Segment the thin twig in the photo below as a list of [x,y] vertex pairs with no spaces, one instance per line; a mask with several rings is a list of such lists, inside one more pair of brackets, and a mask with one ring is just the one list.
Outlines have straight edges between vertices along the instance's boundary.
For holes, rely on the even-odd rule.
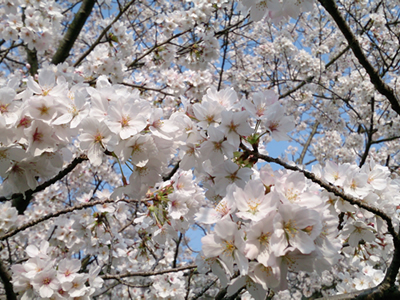
[[205,294],[205,292],[211,288],[218,280],[218,278],[217,278],[208,285],[204,287],[202,291],[201,291],[196,295],[192,298],[192,300],[196,300],[198,299]]
[[56,212],[50,213],[46,215],[35,220],[33,220],[4,235],[0,237],[0,241],[4,240],[15,235],[16,234],[20,232],[36,225],[46,220],[65,214],[78,210],[79,210],[90,207],[96,205],[100,205],[108,203],[116,203],[117,201],[130,202],[138,202],[138,200],[128,200],[124,199],[120,200],[110,199],[104,199],[102,200],[97,200],[84,203],[70,207],[67,208]]
[[[305,85],[312,82],[312,80],[316,77],[314,76],[310,76],[305,79],[298,85],[285,93],[279,96],[279,99],[285,98],[298,90]],[[351,48],[348,46],[345,48],[340,52],[330,61],[325,65],[325,70],[329,68],[329,66],[330,66],[339,59],[345,53]]]
[[174,94],[168,93],[163,91],[164,88],[159,89],[155,88],[147,87],[144,85],[137,85],[129,83],[121,82],[120,84],[134,88],[136,88],[140,90],[146,90],[158,92],[167,96],[175,96]]
[[174,255],[174,258],[172,266],[174,268],[176,268],[178,257],[180,244],[182,240],[183,235],[180,231],[179,236],[179,237],[177,241],[175,241],[176,243],[176,247]]
[[349,26],[339,11],[337,6],[334,0],[318,0],[321,4],[328,12],[332,17],[343,34],[358,61],[364,68],[368,74],[370,78],[371,83],[374,85],[378,92],[387,98],[391,104],[392,109],[400,115],[400,104],[392,88],[387,85],[383,80],[379,74],[368,60],[359,43],[357,39],[349,27]]
[[89,55],[100,42],[101,40],[112,26],[115,22],[117,22],[120,18],[128,9],[135,1],[136,0],[131,0],[119,13],[107,27],[101,32],[99,36],[94,43],[90,46],[88,50],[84,52],[82,56],[75,62],[73,66],[76,67],[80,64],[87,55]]
[[317,121],[313,124],[312,131],[309,136],[302,150],[302,152],[300,156],[296,162],[301,165],[303,164],[303,159],[304,161],[305,156],[313,138],[317,132],[318,127],[320,123]]
[[114,279],[118,280],[122,278],[131,277],[137,277],[139,276],[144,277],[148,277],[152,276],[159,275],[176,272],[194,269],[198,267],[195,265],[189,265],[187,266],[186,266],[170,269],[156,271],[138,272],[134,272],[119,274],[109,274],[101,276],[102,279],[107,280]]

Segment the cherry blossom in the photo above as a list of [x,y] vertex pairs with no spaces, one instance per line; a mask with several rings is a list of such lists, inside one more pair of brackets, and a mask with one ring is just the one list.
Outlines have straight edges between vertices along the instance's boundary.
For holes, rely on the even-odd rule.
[[106,124],[100,122],[93,118],[86,118],[81,123],[81,127],[85,128],[85,132],[80,135],[80,144],[83,149],[87,149],[89,158],[94,165],[100,165],[102,160],[102,154],[108,147],[108,150],[113,150],[113,148],[116,144],[117,141],[115,136],[111,134],[110,130]]
[[28,299],[219,299],[286,299],[317,298],[363,290],[373,299],[378,292],[392,299],[399,283],[395,256],[399,249],[400,203],[399,88],[399,8],[395,1],[271,0],[110,1],[37,1],[3,0],[0,4],[0,275],[7,298]]

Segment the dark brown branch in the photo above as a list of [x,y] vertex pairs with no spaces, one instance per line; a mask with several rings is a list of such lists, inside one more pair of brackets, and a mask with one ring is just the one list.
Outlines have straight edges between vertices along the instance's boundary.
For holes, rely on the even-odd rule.
[[400,136],[393,136],[395,137],[385,138],[380,140],[372,141],[371,140],[371,144],[376,144],[386,142],[395,140],[400,138]]
[[4,59],[12,63],[17,64],[23,67],[26,67],[26,63],[19,61],[16,60],[10,57],[4,57]]
[[4,288],[6,293],[7,300],[16,300],[17,298],[12,285],[11,281],[11,277],[9,273],[1,260],[0,261],[0,278],[3,283]]
[[225,296],[227,293],[227,288],[229,287],[224,287],[226,288],[221,289],[215,297],[215,300],[223,300]]
[[38,61],[36,49],[32,50],[29,49],[28,46],[25,46],[25,47],[27,54],[27,61],[30,66],[29,70],[29,74],[32,76],[34,76],[37,74],[39,66],[38,63]]
[[13,41],[11,46],[6,50],[5,49],[5,54],[1,57],[0,61],[0,65],[6,57],[13,47],[15,43],[14,41]]
[[167,181],[171,179],[174,174],[178,171],[180,162],[179,160],[171,171],[170,173],[165,176],[163,176],[163,181]]
[[176,268],[178,257],[180,244],[182,240],[183,235],[180,231],[179,236],[179,237],[177,241],[175,241],[176,243],[176,247],[174,255],[174,258],[172,266],[174,268]]
[[194,273],[194,270],[190,270],[192,271],[190,272],[187,280],[187,284],[186,291],[185,300],[188,300],[189,298],[190,290],[191,280]]
[[228,47],[228,34],[230,33],[227,33],[224,37],[224,43],[223,45],[224,49],[223,53],[222,62],[220,70],[218,85],[217,90],[219,91],[221,88],[222,83],[223,79],[224,68],[225,66],[226,58]]
[[0,197],[0,202],[9,201],[7,200],[12,200],[12,205],[17,209],[19,214],[23,214],[29,204],[35,193],[42,191],[51,185],[55,183],[60,180],[69,173],[79,164],[88,159],[86,155],[82,155],[75,158],[66,168],[62,170],[54,177],[38,186],[34,189],[27,190],[23,193],[15,193],[9,198],[4,197]]
[[56,52],[53,57],[51,62],[56,65],[64,62],[68,58],[69,54],[85,23],[91,13],[93,8],[96,1],[94,0],[84,0],[70,25],[59,46]]
[[[24,43],[22,42],[17,43],[13,42],[12,41],[12,45],[9,45],[11,46],[5,49],[0,50],[0,53],[10,52],[11,49],[17,48],[21,46],[24,46]],[[19,63],[23,64],[22,62]]]
[[397,298],[395,299],[400,299],[400,291],[396,288],[395,284],[396,278],[399,272],[400,266],[400,241],[394,241],[395,250],[394,251],[392,260],[390,265],[387,271],[386,270],[385,278],[373,292],[377,294],[384,293],[385,298],[381,298],[384,299],[388,299],[390,298],[387,294],[393,293]]
[[364,68],[368,74],[370,78],[371,83],[374,85],[378,92],[385,96],[391,104],[392,109],[400,115],[400,105],[398,100],[394,92],[382,79],[379,74],[374,68],[368,60],[359,43],[357,39],[340,13],[336,4],[333,0],[318,0],[321,4],[328,12],[330,14],[345,37],[349,45],[358,61]]
[[239,29],[241,30],[245,27],[249,26],[254,23],[252,22],[254,21],[249,21],[246,23],[241,25],[247,18],[247,17],[245,18],[240,20],[234,24],[231,25],[215,33],[215,36],[218,37],[225,34],[226,32],[231,31],[233,32],[235,29]]

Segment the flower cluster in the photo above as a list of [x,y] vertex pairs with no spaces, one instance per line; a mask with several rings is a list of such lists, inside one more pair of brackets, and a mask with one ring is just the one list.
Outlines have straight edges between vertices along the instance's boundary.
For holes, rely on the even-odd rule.
[[53,259],[55,253],[51,253],[53,249],[49,245],[48,241],[42,241],[39,250],[36,246],[31,245],[26,248],[26,252],[29,257],[27,261],[22,264],[17,264],[12,267],[14,275],[13,284],[16,291],[23,291],[22,299],[75,299],[79,297],[81,299],[89,299],[96,289],[102,286],[103,281],[98,275],[100,268],[92,268],[88,274],[80,273],[81,267],[81,261],[77,259],[73,259],[65,258],[59,261]]
[[64,17],[61,12],[62,10],[61,6],[55,1],[51,0],[41,1],[32,1],[23,10],[19,6],[20,4],[18,0],[13,0],[9,1],[0,1],[7,3],[1,5],[0,14],[3,16],[0,20],[0,38],[5,40],[18,41],[19,38],[25,43],[30,50],[36,49],[39,53],[44,53],[58,36],[58,31],[61,30],[61,22]]
[[[255,295],[265,293],[270,289],[277,291],[287,288],[287,275],[288,271],[296,272],[301,270],[311,272],[316,269],[320,275],[323,270],[331,267],[339,258],[340,243],[337,237],[338,233],[336,228],[337,218],[327,210],[327,200],[318,192],[318,188],[307,180],[301,173],[274,171],[268,166],[260,168],[260,178],[256,180],[251,180],[242,188],[235,186],[230,189],[228,195],[222,199],[215,209],[210,208],[201,210],[197,217],[198,222],[206,224],[217,222],[213,232],[202,238],[204,257],[214,269],[221,269],[219,276],[234,276],[234,264],[238,269],[243,280],[256,287],[249,292],[257,299],[262,299]],[[233,282],[230,288],[233,294],[242,286]]]
[[186,283],[183,277],[183,272],[176,272],[178,273],[168,275],[160,276],[153,277],[154,283],[151,287],[152,292],[155,293],[151,296],[155,299],[166,299],[171,297],[181,300],[185,299],[186,291],[185,287]]
[[310,0],[285,0],[281,1],[277,0],[243,0],[239,3],[243,6],[243,11],[249,11],[251,20],[258,21],[262,19],[266,16],[271,19],[275,21],[279,21],[283,18],[287,18],[289,17],[296,18],[300,13],[312,10],[314,1]]
[[242,142],[250,145],[262,149],[272,138],[279,141],[287,139],[287,133],[293,129],[295,125],[292,118],[284,115],[284,109],[278,101],[277,95],[272,91],[254,93],[253,98],[239,100],[235,91],[229,88],[219,91],[212,87],[207,92],[200,103],[186,106],[187,114],[190,118],[179,121],[185,124],[186,136],[186,144],[180,146],[182,158],[180,168],[187,170],[194,167],[202,179],[204,185],[207,189],[207,197],[217,199],[226,195],[228,185],[233,184],[243,188],[253,172],[251,168],[253,163],[237,152]]
[[0,233],[2,234],[7,232],[13,229],[17,226],[18,216],[18,215],[17,211],[15,207],[12,207],[10,202],[0,203]]
[[[2,194],[7,195],[16,192],[35,188],[38,184],[37,177],[43,180],[57,173],[63,165],[62,151],[78,136],[80,149],[86,152],[91,163],[95,166],[100,166],[104,157],[104,152],[111,152],[123,162],[129,162],[133,169],[129,186],[125,190],[146,192],[148,187],[161,179],[160,175],[167,166],[167,163],[174,153],[175,137],[178,127],[168,120],[161,121],[162,111],[158,108],[152,107],[147,101],[140,98],[138,92],[131,93],[126,87],[112,86],[105,77],[100,77],[97,82],[97,89],[83,85],[78,85],[70,89],[64,77],[56,77],[52,69],[45,69],[40,72],[38,82],[29,77],[26,90],[18,96],[23,102],[12,99],[17,96],[11,87],[3,87],[4,101],[1,117],[4,132],[2,136],[3,154],[2,164],[7,167],[3,175],[5,179],[2,185]],[[15,83],[11,81],[9,85],[15,87]]]
[[[220,278],[221,282],[227,284],[237,270],[241,276],[230,283],[228,292],[233,294],[245,284],[253,286],[248,290],[255,299],[264,299],[260,295],[271,289],[277,292],[290,288],[290,272],[296,273],[303,271],[320,275],[326,270],[331,270],[333,266],[339,262],[330,282],[323,283],[331,293],[365,289],[375,286],[382,281],[391,249],[391,241],[386,238],[387,228],[380,218],[366,209],[361,209],[325,191],[321,191],[317,185],[306,179],[302,173],[289,171],[273,171],[269,165],[260,168],[259,179],[252,179],[242,188],[235,185],[228,188],[228,193],[215,208],[202,208],[196,216],[197,223],[206,224],[215,224],[214,231],[202,238],[203,250],[202,257],[206,264],[203,271],[210,269]],[[399,216],[396,210],[399,199],[392,196],[399,194],[400,186],[397,180],[390,180],[388,169],[372,162],[365,164],[362,168],[348,164],[339,165],[328,161],[324,168],[319,165],[313,166],[313,172],[322,179],[342,189],[344,193],[360,200],[362,204],[374,208],[381,208],[393,218],[397,229],[399,222]],[[311,294],[317,290],[304,283],[291,286],[295,288],[305,285],[303,294]],[[338,231],[338,215],[341,211],[346,213]],[[338,255],[343,242],[348,245],[342,256]],[[350,281],[349,273],[353,274]]]
[[[0,0],[0,270],[12,269],[11,282],[17,297],[24,299],[151,299],[220,298],[223,293],[244,299],[262,299],[275,293],[275,299],[313,298],[371,288],[386,278],[399,283],[386,272],[400,239],[397,234],[400,222],[399,206],[400,118],[397,103],[376,90],[379,85],[390,94],[400,89],[398,5],[395,1],[338,1],[339,10],[352,30],[361,47],[361,51],[352,51],[341,30],[321,6],[313,11],[313,0],[256,0],[128,1]],[[290,140],[289,131],[292,139],[281,159],[270,158],[276,141]],[[189,239],[195,228],[202,236],[203,250],[194,262],[195,248]],[[358,63],[369,62],[379,72],[373,76]],[[261,161],[277,162],[286,170],[275,170]],[[285,22],[288,17],[299,17],[295,22]],[[78,30],[77,23],[86,23]]]
[[[55,220],[53,244],[71,254],[88,244],[92,245],[82,253],[94,255],[101,261],[111,260],[112,256],[122,260],[126,254],[130,261],[139,256],[149,258],[173,246],[169,241],[176,239],[178,235],[186,232],[195,221],[194,216],[205,203],[204,187],[207,187],[207,195],[216,199],[226,196],[228,189],[237,194],[240,188],[260,184],[250,180],[254,163],[241,156],[240,148],[243,143],[252,147],[263,147],[272,138],[279,140],[286,139],[286,133],[294,127],[293,119],[286,116],[276,94],[271,91],[255,93],[251,99],[239,99],[234,89],[217,90],[211,87],[200,103],[185,103],[185,110],[164,114],[162,109],[152,105],[136,91],[124,86],[111,84],[103,75],[98,78],[94,87],[79,83],[70,88],[67,79],[72,80],[73,76],[62,77],[54,68],[41,69],[37,81],[30,77],[25,91],[17,95],[15,91],[16,80],[12,79],[2,90],[4,94],[3,127],[5,133],[2,164],[6,167],[2,189],[3,195],[7,196],[18,191],[32,189],[62,169],[64,159],[71,156],[70,151],[86,154],[92,168],[100,168],[106,164],[107,156],[130,169],[129,178],[125,177],[126,169],[120,168],[122,185],[117,184],[112,192],[98,191],[94,194],[82,191],[82,195],[77,195],[76,202],[87,203],[94,197],[101,200],[130,198],[145,201],[137,207],[133,220],[135,226],[134,239],[124,243],[121,233],[113,231],[111,224],[119,224],[130,217],[122,211],[127,207],[121,202],[96,206],[95,213],[85,210],[80,213],[74,212],[70,217],[61,217]],[[52,269],[45,269],[39,280],[48,282],[44,288],[21,284],[19,290],[26,293],[37,292],[42,297],[51,297],[56,290],[70,291],[68,284],[63,284]],[[181,171],[176,172],[170,180],[162,181],[162,174],[168,172],[168,164],[178,154],[175,149],[179,149]],[[167,256],[157,263],[171,264],[173,257]],[[18,268],[13,271],[17,276],[16,284],[21,281]],[[192,167],[197,176],[197,182],[193,180]],[[46,261],[47,266],[54,268],[55,263]],[[133,245],[137,251],[129,250]],[[98,169],[97,174],[104,173]]]

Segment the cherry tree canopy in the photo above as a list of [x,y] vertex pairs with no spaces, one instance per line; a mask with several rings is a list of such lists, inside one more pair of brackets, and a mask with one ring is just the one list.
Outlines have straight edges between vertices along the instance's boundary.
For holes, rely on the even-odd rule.
[[[336,299],[399,299],[400,231],[400,9],[396,0],[130,0],[83,0],[79,1],[47,0],[0,0],[0,261],[0,299],[315,299],[321,297]],[[190,238],[194,230],[202,233],[201,251],[196,251]],[[279,157],[270,156],[276,146],[283,150]]]

